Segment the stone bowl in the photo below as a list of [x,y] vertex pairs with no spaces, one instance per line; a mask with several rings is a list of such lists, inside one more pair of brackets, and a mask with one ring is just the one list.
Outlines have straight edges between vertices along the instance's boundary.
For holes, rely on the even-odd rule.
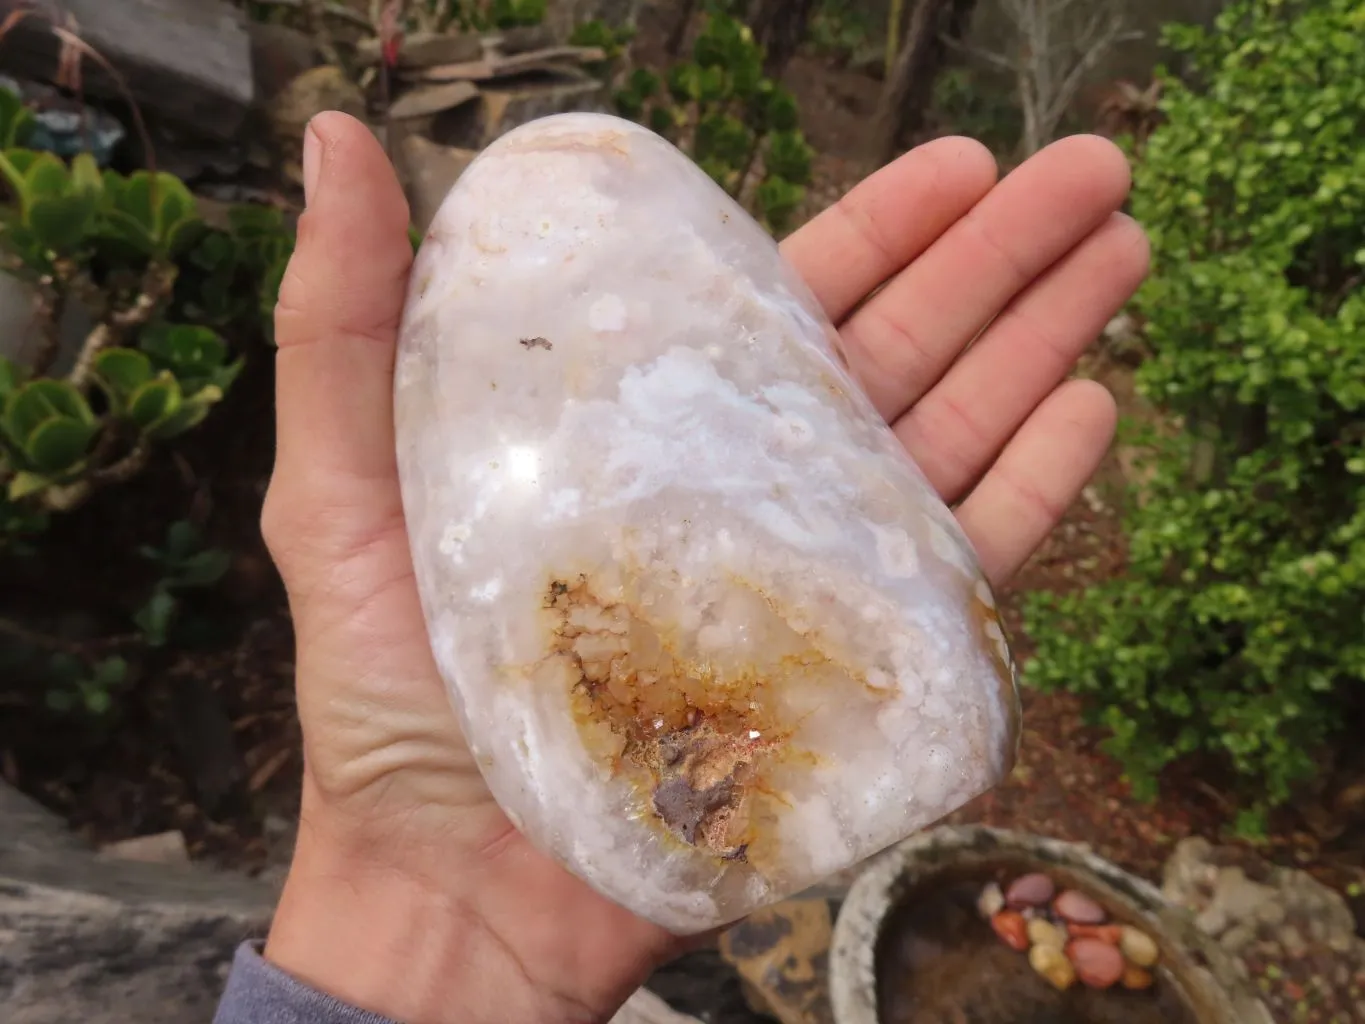
[[[1157,888],[1076,844],[1015,832],[970,826],[936,828],[911,838],[873,858],[847,894],[836,921],[830,957],[830,990],[835,1024],[901,1024],[905,1021],[965,1019],[1014,1024],[1044,1020],[1086,1022],[1161,1020],[1173,1024],[1272,1024],[1272,1018],[1256,995],[1243,966],[1195,926],[1190,913],[1167,902]],[[1104,906],[1113,922],[1135,926],[1155,939],[1161,952],[1154,987],[1145,993],[1085,990],[1079,983],[1063,995],[1030,972],[1026,957],[998,943],[963,893],[977,892],[989,881],[1003,881],[1030,872],[1046,872],[1060,888],[1078,888]],[[953,938],[929,932],[918,935],[907,921],[936,921],[942,903],[964,929]],[[969,1010],[943,1004],[957,997],[939,990],[956,984],[973,1005]],[[923,999],[915,994],[915,985],[923,986]]]

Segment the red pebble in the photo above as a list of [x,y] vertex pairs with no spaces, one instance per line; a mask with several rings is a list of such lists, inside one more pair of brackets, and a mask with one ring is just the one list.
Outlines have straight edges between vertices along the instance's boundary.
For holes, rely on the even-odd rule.
[[991,924],[998,937],[1014,950],[1022,952],[1027,950],[1030,944],[1028,936],[1027,923],[1023,916],[1016,911],[1008,910],[1003,910],[996,913],[991,919]]
[[1073,938],[1090,938],[1097,939],[1111,945],[1118,946],[1122,939],[1122,926],[1110,924],[1100,925],[1071,923],[1066,926],[1068,935]]
[[1110,988],[1123,977],[1126,965],[1123,956],[1116,947],[1095,938],[1082,938],[1071,941],[1066,948],[1066,954],[1076,969],[1077,977],[1087,986],[1098,989]]
[[1047,875],[1040,873],[1031,873],[1019,877],[1011,883],[1005,894],[1007,903],[1016,907],[1029,907],[1045,905],[1054,895],[1055,885]]
[[1075,924],[1096,925],[1104,923],[1107,915],[1101,905],[1087,895],[1076,890],[1066,890],[1059,894],[1053,903],[1053,910],[1061,918],[1069,923]]

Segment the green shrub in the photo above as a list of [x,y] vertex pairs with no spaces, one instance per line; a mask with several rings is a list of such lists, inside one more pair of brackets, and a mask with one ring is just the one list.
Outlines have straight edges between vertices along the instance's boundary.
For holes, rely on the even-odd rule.
[[791,93],[763,75],[763,53],[746,24],[726,11],[726,4],[709,4],[690,58],[673,66],[662,77],[643,67],[624,73],[614,70],[624,49],[621,37],[599,23],[587,23],[574,34],[575,43],[603,47],[610,62],[604,73],[616,79],[615,102],[619,115],[646,125],[675,143],[731,195],[743,201],[771,231],[785,231],[802,201],[811,178],[813,153],[800,130],[797,103]]
[[[227,229],[209,228],[184,184],[169,174],[142,171],[126,176],[99,168],[87,153],[67,163],[52,154],[11,146],[0,150],[0,175],[8,198],[0,208],[0,269],[26,282],[37,298],[37,343],[21,364],[0,357],[0,541],[41,528],[45,514],[75,507],[101,486],[125,481],[143,467],[154,444],[176,437],[200,423],[232,384],[241,366],[219,331],[265,328],[293,241],[278,211],[249,207],[232,209]],[[66,310],[79,305],[93,322],[70,366],[57,370]],[[21,142],[32,124],[14,94],[0,91],[0,141]]]
[[1168,416],[1169,427],[1146,436],[1150,477],[1129,505],[1130,566],[1126,577],[1077,597],[1032,600],[1026,625],[1039,650],[1025,676],[1035,685],[1081,693],[1111,734],[1108,748],[1125,762],[1139,794],[1153,794],[1158,770],[1181,756],[1211,752],[1227,758],[1249,783],[1244,828],[1255,827],[1264,808],[1286,801],[1324,759],[1324,744],[1341,732],[1365,675],[1365,161],[1365,0],[1235,0],[1210,32],[1173,26],[1167,41],[1192,64],[1191,84],[1169,81],[1163,108],[1168,121],[1151,138],[1136,174],[1133,210],[1152,236],[1155,267],[1138,301],[1153,355],[1139,371],[1139,390]]

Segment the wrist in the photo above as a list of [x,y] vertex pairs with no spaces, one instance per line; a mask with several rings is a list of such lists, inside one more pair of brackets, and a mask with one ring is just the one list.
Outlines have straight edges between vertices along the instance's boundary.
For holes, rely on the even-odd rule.
[[299,981],[342,1002],[404,1024],[508,1024],[515,1022],[569,1022],[578,1018],[555,1007],[536,988],[510,948],[489,927],[470,900],[425,879],[342,852],[339,846],[324,840],[304,824],[264,951],[267,960]]

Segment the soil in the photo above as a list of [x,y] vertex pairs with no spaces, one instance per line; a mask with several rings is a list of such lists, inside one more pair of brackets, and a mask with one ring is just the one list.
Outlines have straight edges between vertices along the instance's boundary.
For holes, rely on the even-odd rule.
[[[154,572],[137,547],[161,541],[170,522],[188,518],[201,527],[211,545],[232,552],[232,567],[221,586],[186,599],[196,631],[191,643],[162,651],[126,646],[134,677],[116,702],[116,717],[94,722],[48,710],[42,672],[0,665],[0,775],[63,815],[94,843],[175,829],[184,833],[193,857],[255,872],[267,864],[266,825],[295,814],[301,766],[299,729],[294,707],[292,635],[283,591],[259,535],[258,518],[273,456],[273,375],[269,350],[258,342],[248,350],[248,368],[219,410],[172,452],[163,449],[144,476],[55,521],[29,557],[1,554],[0,651],[122,650],[116,638],[131,632],[131,617],[154,583]],[[1101,735],[1085,726],[1075,699],[1029,692],[1025,694],[1025,735],[1020,761],[1010,780],[954,817],[1088,842],[1098,853],[1141,875],[1154,878],[1177,840],[1190,835],[1220,836],[1232,811],[1213,774],[1201,767],[1171,772],[1157,801],[1144,805],[1132,800],[1120,769],[1100,752]],[[1115,452],[1093,485],[1017,579],[1004,607],[1020,658],[1031,652],[1020,627],[1017,596],[1035,589],[1074,589],[1123,571],[1124,543],[1116,495],[1124,477]],[[864,173],[861,149],[879,85],[871,79],[800,57],[787,77],[802,102],[807,131],[818,151],[813,206],[834,200]],[[1339,887],[1365,878],[1359,836],[1320,842],[1294,814],[1279,817],[1261,853],[1280,862],[1305,866]],[[1107,382],[1131,409],[1129,370],[1096,357],[1084,371]]]

